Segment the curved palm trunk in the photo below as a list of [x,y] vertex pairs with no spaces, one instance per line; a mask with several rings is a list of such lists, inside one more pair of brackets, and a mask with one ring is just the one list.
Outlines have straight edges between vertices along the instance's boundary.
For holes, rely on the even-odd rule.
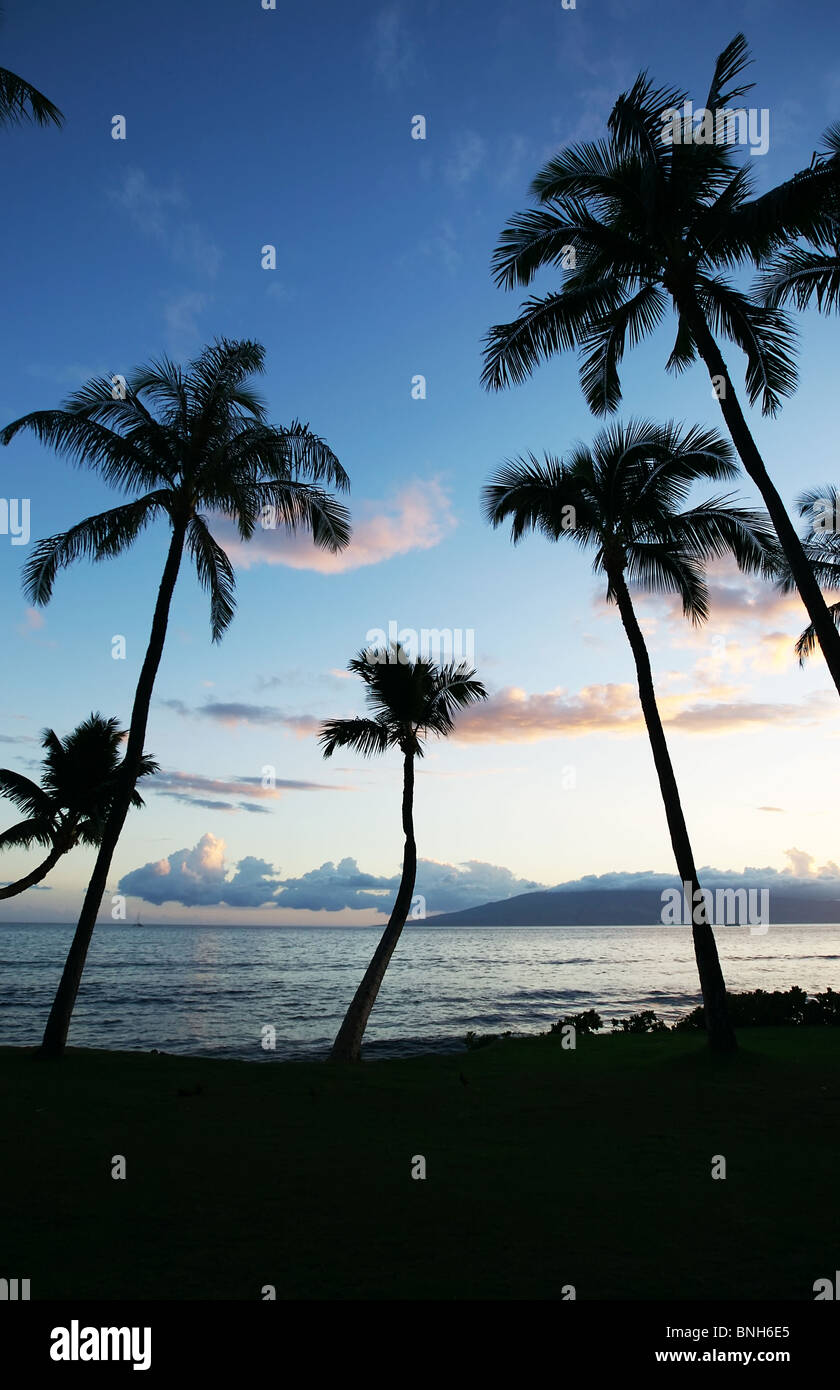
[[815,631],[832,679],[840,693],[840,636],[804,551],[803,546],[781,498],[768,473],[744,416],[721,352],[698,303],[675,296],[678,308],[690,328],[700,354],[707,367],[711,379],[723,378],[723,389],[715,392],[727,427],[746,471],[760,492],[792,572],[799,593]]
[[360,1061],[362,1039],[368,1019],[377,997],[384,975],[400,936],[409,912],[416,878],[416,846],[414,837],[413,816],[414,769],[413,754],[406,753],[404,757],[404,779],[402,809],[402,820],[405,837],[403,869],[397,896],[389,921],[361,983],[357,990],[332,1047],[329,1061]]
[[683,813],[677,784],[656,701],[649,658],[644,640],[623,575],[618,572],[610,576],[622,621],[634,655],[640,699],[655,763],[677,866],[683,885],[690,883],[692,894],[693,941],[705,1012],[706,1025],[710,1046],[717,1051],[728,1052],[736,1049],[737,1043],[728,1014],[725,985],[712,928],[706,920],[704,899],[700,894],[693,854]]
[[163,651],[171,602],[181,562],[186,526],[180,522],[174,528],[155,608],[148,647],[136,690],[120,783],[109,812],[91,879],[84,900],[79,920],[45,1030],[41,1050],[42,1056],[60,1057],[63,1053],[88,950],[106,885],[112,859],[130,806],[131,796],[136,783],[145,742],[149,710],[155,680]]
[[67,851],[66,847],[54,845],[48,856],[38,867],[22,878],[1,888],[0,889],[0,899],[5,899],[20,894],[46,877],[58,861]]

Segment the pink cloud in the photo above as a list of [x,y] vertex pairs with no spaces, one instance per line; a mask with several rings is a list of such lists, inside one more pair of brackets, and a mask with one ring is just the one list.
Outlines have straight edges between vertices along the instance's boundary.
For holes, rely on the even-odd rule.
[[[531,742],[546,738],[583,736],[594,733],[637,734],[645,729],[636,687],[631,683],[588,686],[573,694],[562,688],[533,695],[511,686],[458,716],[454,737],[463,742]],[[660,694],[658,705],[664,727],[683,733],[724,733],[782,723],[787,726],[817,723],[834,716],[834,698],[823,691],[812,694],[797,704],[748,701],[734,698],[740,692],[735,688],[721,685],[680,693]]]
[[339,573],[383,562],[397,555],[434,548],[456,527],[456,523],[448,494],[438,478],[411,480],[390,499],[363,502],[353,510],[353,536],[348,548],[337,554],[316,548],[308,535],[301,533],[291,536],[281,528],[274,530],[258,528],[249,542],[242,542],[230,521],[220,520],[214,525],[214,532],[232,560],[244,568],[257,564],[275,564],[327,574]]

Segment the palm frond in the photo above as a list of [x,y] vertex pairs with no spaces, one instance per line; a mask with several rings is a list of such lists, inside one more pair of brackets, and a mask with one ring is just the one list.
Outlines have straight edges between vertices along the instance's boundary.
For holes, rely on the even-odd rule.
[[639,155],[656,164],[664,162],[666,147],[662,139],[665,112],[682,107],[686,98],[686,93],[675,88],[665,87],[654,87],[646,72],[641,72],[629,90],[618,97],[608,120],[608,127],[618,152]]
[[325,721],[318,739],[321,746],[324,757],[330,757],[337,748],[351,748],[367,757],[383,753],[396,742],[394,733],[383,720],[356,718],[343,720],[339,719]]
[[7,127],[26,122],[30,122],[42,127],[52,124],[60,128],[65,118],[61,111],[39,91],[27,81],[7,69],[0,68],[0,127]]
[[40,818],[30,818],[19,823],[0,833],[0,850],[19,848],[29,848],[36,843],[51,849],[54,842],[54,827],[51,822]]
[[97,562],[117,555],[127,549],[158,513],[166,510],[167,495],[161,492],[151,494],[138,500],[88,518],[66,531],[37,542],[23,569],[23,590],[33,604],[42,606],[49,602],[57,573],[83,556]]
[[777,413],[782,397],[792,394],[796,387],[798,376],[793,357],[797,332],[784,311],[756,305],[746,296],[722,279],[702,275],[699,282],[699,298],[713,329],[733,341],[746,354],[747,366],[745,377],[748,397],[752,405],[761,396],[762,413],[772,416]]
[[625,340],[632,347],[651,333],[662,319],[668,302],[665,292],[657,286],[651,283],[642,286],[636,295],[622,303],[603,319],[595,322],[582,340],[584,346],[593,348],[589,356],[583,361],[580,371],[581,386],[590,409],[596,416],[615,412],[621,401],[621,389],[618,366],[624,356]]
[[727,88],[729,83],[733,83],[752,62],[747,41],[743,33],[738,33],[718,56],[706,102],[706,109],[713,111],[726,107],[732,101],[744,95],[754,87],[753,82]]
[[[680,598],[684,614],[694,624],[700,624],[708,618],[708,590],[705,582],[702,562],[674,545],[660,542],[648,542],[628,548],[626,563],[626,575],[630,582],[647,593],[664,594],[673,593]],[[608,597],[613,598],[610,585],[608,589]]]
[[29,818],[34,818],[49,821],[54,812],[54,807],[49,797],[36,782],[10,769],[0,769],[0,796],[8,799]]
[[840,311],[840,245],[834,254],[798,246],[793,246],[775,255],[766,265],[757,282],[757,291],[765,305],[772,308],[791,302],[800,310],[807,309],[814,300],[819,312]]
[[218,642],[233,619],[236,605],[235,592],[235,574],[229,558],[213,537],[203,516],[196,514],[191,518],[187,530],[186,542],[188,551],[193,560],[200,585],[210,595],[212,642]]
[[486,390],[499,390],[527,379],[539,363],[554,354],[573,349],[584,339],[594,321],[601,320],[621,304],[625,297],[618,282],[606,282],[592,286],[582,286],[527,300],[519,317],[511,323],[493,327],[485,337],[484,366],[481,380]]
[[[32,432],[40,443],[50,446],[59,454],[68,457],[73,464],[93,468],[111,485],[125,489],[158,487],[165,478],[157,460],[134,440],[126,438],[86,415],[63,410],[35,411],[0,429],[0,444],[8,445],[18,432],[25,430]],[[122,403],[113,402],[115,409]]]
[[280,431],[293,478],[310,479],[317,482],[325,481],[342,491],[349,491],[350,484],[348,475],[336,456],[323,439],[310,430],[310,426],[294,420],[290,426],[284,427]]
[[314,543],[321,548],[336,553],[348,545],[352,535],[349,510],[338,502],[327,492],[308,484],[266,479],[255,485],[253,491],[261,507],[270,507],[276,524],[284,527],[293,534],[300,529],[310,532]]
[[[799,661],[800,666],[804,666],[807,660],[820,647],[813,624],[809,624],[803,631],[797,641],[794,649]],[[840,631],[840,601],[828,605],[828,611],[836,628]]]

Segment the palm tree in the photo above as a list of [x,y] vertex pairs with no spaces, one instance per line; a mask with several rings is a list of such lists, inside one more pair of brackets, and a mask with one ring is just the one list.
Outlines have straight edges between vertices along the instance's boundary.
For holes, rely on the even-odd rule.
[[[44,729],[41,741],[44,753],[41,785],[10,769],[0,769],[0,794],[13,802],[26,815],[24,820],[0,834],[0,848],[27,847],[37,843],[50,849],[46,859],[26,876],[0,889],[0,899],[11,898],[44,879],[61,857],[80,844],[99,846],[117,787],[121,744],[126,735],[115,718],[106,719],[94,712],[62,740],[52,729]],[[150,756],[142,756],[138,779],[158,772],[158,765]],[[137,791],[132,792],[131,805],[141,809],[145,803]]]
[[657,703],[648,652],[631,599],[628,580],[645,592],[678,594],[686,616],[696,625],[708,616],[704,561],[731,552],[743,570],[773,571],[767,552],[775,538],[764,515],[733,506],[729,496],[714,497],[687,510],[680,510],[694,481],[726,479],[738,473],[730,443],[713,431],[640,421],[614,426],[597,434],[591,449],[578,445],[563,462],[547,455],[542,462],[531,455],[504,463],[484,492],[485,515],[495,528],[510,516],[514,544],[532,529],[555,541],[567,536],[582,547],[595,548],[594,571],[606,577],[606,599],[616,604],[633,653],[640,697],[680,879],[692,891],[694,945],[711,1047],[729,1052],[737,1045],[727,1011],[725,986],[711,924],[707,921],[693,853]]
[[0,127],[10,126],[28,121],[44,127],[50,123],[60,127],[65,119],[59,109],[40,92],[25,80],[7,69],[0,68]]
[[[561,291],[526,300],[516,321],[494,327],[486,337],[483,383],[492,390],[525,380],[542,359],[576,347],[586,351],[580,370],[581,385],[592,412],[603,415],[616,411],[622,398],[618,368],[627,342],[632,347],[660,324],[669,303],[677,315],[677,332],[667,369],[680,373],[700,356],[708,369],[718,403],[745,470],[761,492],[836,686],[840,691],[840,641],[793,524],[765,466],[746,421],[718,343],[719,336],[733,342],[746,356],[746,390],[751,405],[760,397],[764,414],[773,415],[797,383],[792,358],[794,331],[784,311],[758,304],[734,286],[726,272],[750,262],[756,265],[800,235],[820,241],[829,235],[838,170],[830,160],[753,200],[749,168],[736,165],[729,144],[695,140],[689,119],[669,118],[682,138],[665,143],[667,113],[677,113],[687,98],[682,91],[654,88],[644,72],[617,102],[609,119],[609,140],[565,148],[544,166],[530,187],[540,206],[512,218],[502,235],[493,262],[498,286],[528,285],[541,268],[560,265],[566,272]],[[739,33],[717,59],[705,110],[720,113],[750,88],[737,82],[749,59],[746,41]]]
[[363,1035],[387,968],[407,918],[415,885],[417,858],[413,819],[414,759],[424,755],[423,744],[430,733],[444,738],[453,731],[455,711],[487,697],[487,692],[467,663],[439,666],[423,657],[412,660],[407,650],[397,643],[386,649],[365,649],[348,663],[348,670],[362,679],[371,717],[326,721],[319,738],[325,759],[338,748],[350,747],[366,756],[384,753],[391,747],[398,747],[403,755],[402,823],[405,839],[402,875],[390,919],[332,1046],[330,1061],[359,1061]]
[[43,606],[49,601],[57,572],[84,555],[97,561],[123,553],[155,518],[165,518],[170,539],[144,660],[138,680],[119,787],[112,804],[70,952],[46,1028],[42,1049],[48,1057],[62,1054],[91,936],[139,770],[153,689],[164,646],[171,602],[185,548],[194,563],[199,583],[209,593],[212,641],[219,641],[234,615],[234,572],[228,556],[213,537],[204,510],[231,518],[245,541],[268,515],[288,529],[307,528],[316,544],[334,552],[349,543],[348,511],[317,484],[324,479],[340,490],[348,487],[347,474],[323,440],[297,422],[286,428],[268,425],[263,404],[248,379],[264,369],[264,349],[258,342],[221,340],[207,347],[185,370],[164,358],[134,372],[130,383],[116,387],[109,378],[93,379],[68,400],[63,409],[35,412],[0,430],[0,442],[7,444],[24,428],[58,451],[97,470],[108,484],[140,496],[36,544],[24,571],[24,587],[32,603]]
[[[793,244],[774,254],[767,263],[757,285],[762,302],[772,309],[790,302],[802,311],[814,302],[819,312],[840,311],[840,192],[834,190],[829,224],[818,232],[809,247]],[[815,155],[811,170],[803,172],[802,177],[807,177],[815,166],[830,166],[840,170],[840,123],[834,123],[823,135],[824,148]]]

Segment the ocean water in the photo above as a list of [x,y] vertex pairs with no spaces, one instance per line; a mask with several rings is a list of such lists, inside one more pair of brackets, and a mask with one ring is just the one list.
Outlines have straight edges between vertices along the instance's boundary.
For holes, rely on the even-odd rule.
[[[111,923],[96,928],[71,1028],[70,1045],[266,1060],[325,1056],[379,938],[379,929],[131,926]],[[461,1049],[466,1031],[540,1033],[560,1016],[594,1006],[607,1021],[649,1007],[670,1022],[700,1002],[689,929],[677,927],[436,928],[428,923],[407,926],[392,959],[366,1032],[365,1053],[371,1057]],[[715,929],[728,987],[733,990],[803,988],[809,992],[840,988],[840,928],[833,926],[771,926],[764,936],[739,926]],[[69,926],[1,925],[0,930],[0,1045],[30,1046],[38,1044],[74,929]],[[262,1049],[263,1027],[275,1029],[275,1051]]]

